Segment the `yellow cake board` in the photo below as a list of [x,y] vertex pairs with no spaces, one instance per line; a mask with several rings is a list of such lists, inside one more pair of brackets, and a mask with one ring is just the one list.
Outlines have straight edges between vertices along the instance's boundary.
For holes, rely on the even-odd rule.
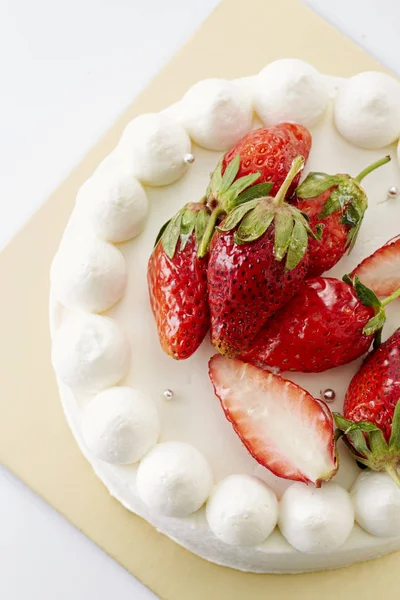
[[113,149],[126,123],[138,113],[158,110],[179,99],[188,87],[199,79],[216,76],[231,78],[255,73],[270,61],[281,57],[296,56],[309,61],[325,73],[348,76],[367,69],[383,69],[378,63],[303,5],[294,0],[225,0],[213,13],[189,42],[172,60],[83,160],[3,252],[0,258],[1,303],[0,328],[2,339],[0,361],[0,461],[96,543],[164,600],[219,600],[312,599],[322,593],[325,600],[357,597],[373,598],[378,590],[387,594],[397,588],[400,554],[393,554],[378,560],[336,571],[291,576],[247,574],[210,564],[190,553],[160,534],[145,522],[127,511],[109,495],[79,451],[64,419],[49,358],[50,352],[48,321],[49,266],[74,203],[76,192],[101,160]]

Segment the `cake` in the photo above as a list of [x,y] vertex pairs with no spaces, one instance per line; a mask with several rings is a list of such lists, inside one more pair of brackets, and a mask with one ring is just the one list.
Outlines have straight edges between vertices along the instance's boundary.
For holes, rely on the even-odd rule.
[[[369,163],[388,162],[362,182],[369,201],[354,247],[325,276],[339,279],[354,271],[372,287],[380,273],[389,284],[399,273],[396,241],[377,255],[372,254],[398,233],[400,174],[396,145],[400,136],[400,83],[380,72],[361,73],[349,79],[326,76],[299,59],[283,59],[266,66],[258,75],[232,81],[213,79],[197,82],[179,102],[156,114],[140,115],[128,124],[117,146],[78,191],[76,203],[51,268],[50,314],[53,363],[65,416],[79,447],[113,497],[180,545],[209,561],[240,570],[262,573],[291,573],[340,567],[400,549],[400,491],[387,471],[374,463],[371,469],[359,469],[369,463],[353,445],[334,441],[332,412],[342,413],[345,393],[372,341],[347,364],[319,372],[277,371],[272,364],[270,371],[247,365],[246,358],[227,358],[217,353],[204,331],[190,357],[167,355],[161,347],[149,297],[147,271],[158,231],[187,203],[196,203],[203,197],[219,161],[251,131],[289,123],[309,130],[313,142],[301,182],[312,172],[359,174]],[[307,402],[326,421],[326,437],[314,441],[310,418],[303,419],[304,439],[291,459],[295,464],[294,475],[272,467],[254,448],[227,406],[232,399],[225,394],[230,378],[239,403],[247,398],[246,420],[254,409],[260,417],[258,428],[264,427],[263,416],[257,411],[265,396],[254,407],[251,403],[268,380],[294,391],[300,414]],[[394,301],[386,310],[383,340],[392,335],[399,322],[400,308]],[[284,453],[289,438],[265,427]],[[337,432],[351,437],[337,415]],[[207,305],[207,285],[199,295],[198,302]],[[311,228],[307,218],[296,216],[304,229]],[[280,393],[271,396],[276,406],[286,397]],[[361,431],[361,439],[367,439],[373,428]],[[215,224],[223,228],[222,216]]]

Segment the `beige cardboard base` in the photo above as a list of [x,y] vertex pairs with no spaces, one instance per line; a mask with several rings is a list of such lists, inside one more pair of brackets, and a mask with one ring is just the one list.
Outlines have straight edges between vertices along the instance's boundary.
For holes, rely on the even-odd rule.
[[190,85],[201,78],[216,76],[237,77],[255,73],[269,61],[286,56],[296,56],[309,61],[326,73],[347,76],[367,69],[381,69],[380,65],[305,7],[294,0],[227,0],[220,5],[185,48],[181,50],[118,121],[3,252],[0,258],[2,353],[0,363],[0,460],[83,532],[161,597],[170,600],[292,599],[311,599],[322,593],[325,599],[358,597],[373,598],[378,590],[387,594],[395,590],[400,562],[398,554],[338,571],[291,576],[245,574],[210,564],[191,554],[158,533],[145,522],[131,514],[110,497],[80,453],[64,419],[49,359],[50,349],[48,326],[48,270],[78,189],[99,162],[115,145],[125,124],[138,113],[158,110],[179,99]]

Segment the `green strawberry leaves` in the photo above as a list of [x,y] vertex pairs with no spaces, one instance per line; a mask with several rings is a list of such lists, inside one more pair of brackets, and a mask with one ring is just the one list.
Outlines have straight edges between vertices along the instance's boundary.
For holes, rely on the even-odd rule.
[[355,288],[358,299],[366,306],[374,308],[375,314],[367,323],[363,329],[363,333],[368,336],[375,335],[374,347],[379,346],[381,339],[381,334],[386,318],[385,305],[381,302],[373,291],[363,284],[361,282],[356,275],[352,280],[349,275],[345,275],[342,280]]
[[[240,166],[241,155],[238,153],[226,167],[223,176],[222,171],[223,160],[220,161],[211,176],[210,184],[207,189],[206,196],[210,205],[216,202],[226,213],[230,212],[234,207],[250,199],[245,197],[240,199],[238,198],[244,191],[255,183],[261,176],[260,172],[253,173],[240,178],[236,179]],[[252,191],[258,195],[251,198],[265,194],[265,187]],[[270,184],[260,184],[265,186]]]
[[342,438],[358,463],[377,471],[386,471],[392,478],[396,484],[400,487],[400,476],[399,472],[400,460],[400,399],[396,402],[392,423],[392,430],[389,442],[386,441],[382,431],[378,426],[368,421],[354,422],[347,419],[338,413],[333,413],[336,428],[335,435],[335,441]]
[[296,195],[301,198],[314,198],[318,196],[333,187],[338,185],[346,176],[344,175],[330,175],[320,172],[310,172],[305,179],[296,190]]
[[157,237],[156,244],[161,241],[165,252],[170,259],[174,257],[177,247],[178,241],[180,241],[180,251],[184,250],[194,231],[197,243],[199,244],[203,237],[210,218],[209,212],[205,205],[200,203],[197,204],[189,203],[182,209],[169,221],[162,227]]

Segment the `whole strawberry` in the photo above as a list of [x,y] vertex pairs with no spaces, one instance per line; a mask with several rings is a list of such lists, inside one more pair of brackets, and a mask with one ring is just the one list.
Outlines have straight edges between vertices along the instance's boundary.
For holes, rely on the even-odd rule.
[[376,471],[387,471],[396,483],[400,487],[400,378],[400,328],[372,354],[368,358],[353,378],[346,393],[343,410],[344,416],[335,413],[335,422],[338,429],[336,437],[343,437],[358,462]]
[[235,209],[219,226],[212,240],[208,270],[208,287],[211,322],[211,342],[221,353],[231,357],[242,354],[249,346],[268,318],[280,308],[291,298],[306,275],[308,266],[307,244],[308,235],[312,233],[305,217],[294,207],[285,203],[285,196],[292,182],[305,164],[302,156],[293,161],[291,169],[275,198],[269,197],[249,201]]
[[386,156],[365,169],[357,176],[353,178],[348,175],[328,175],[324,173],[310,173],[296,191],[297,197],[295,203],[298,208],[309,217],[311,228],[320,226],[322,230],[321,240],[310,240],[309,251],[309,268],[308,275],[312,277],[317,276],[330,269],[340,260],[345,253],[351,251],[356,241],[368,203],[367,196],[360,184],[364,177],[377,168],[390,161],[390,156]]
[[209,328],[209,312],[207,298],[207,257],[198,258],[198,246],[209,220],[209,212],[204,204],[196,203],[185,207],[168,223],[157,242],[148,264],[148,283],[151,306],[156,322],[160,343],[164,351],[175,359],[186,359],[196,350],[203,340]]
[[238,360],[216,355],[209,361],[209,375],[216,395],[219,399],[226,417],[231,423],[235,432],[254,459],[276,475],[283,478],[313,484],[320,488],[322,481],[329,481],[337,471],[337,462],[332,414],[324,403],[315,399],[301,387],[291,382]]
[[272,317],[267,322],[255,339],[249,351],[241,355],[241,359],[263,368],[274,367],[284,371],[319,372],[346,364],[367,352],[377,332],[380,332],[385,320],[384,307],[372,291],[361,284],[356,278],[353,283],[348,277],[343,281],[332,278],[317,277],[305,281],[291,300]]

